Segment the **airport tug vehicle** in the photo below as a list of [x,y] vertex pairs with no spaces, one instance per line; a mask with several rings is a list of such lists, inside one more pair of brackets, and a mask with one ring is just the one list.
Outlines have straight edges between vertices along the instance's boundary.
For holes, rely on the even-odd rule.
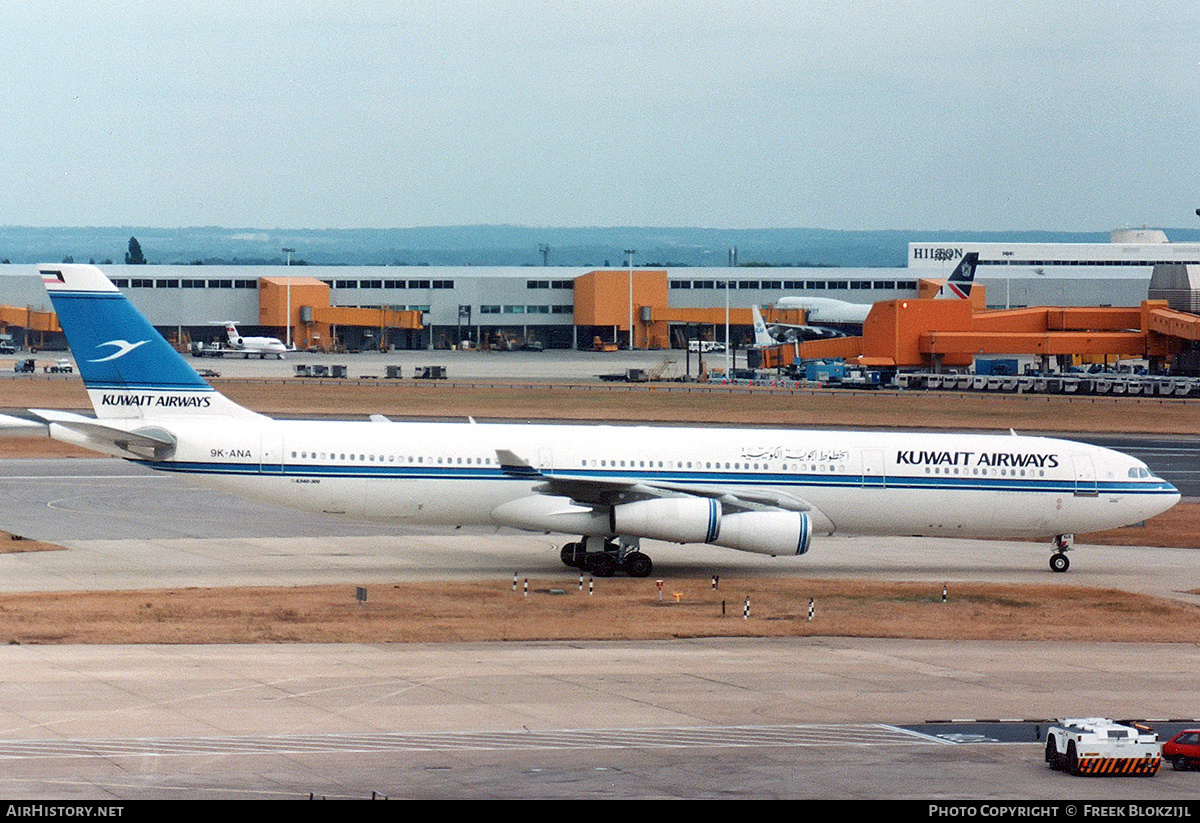
[[1131,721],[1116,721],[1104,718],[1061,719],[1047,730],[1045,759],[1052,769],[1064,771],[1074,775],[1097,776],[1114,776],[1121,775],[1154,776],[1161,765],[1162,749],[1156,733],[1146,726]]

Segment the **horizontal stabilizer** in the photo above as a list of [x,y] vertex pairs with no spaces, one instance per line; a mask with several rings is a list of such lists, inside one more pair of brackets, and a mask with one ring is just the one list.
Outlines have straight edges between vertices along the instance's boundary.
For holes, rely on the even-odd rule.
[[19,436],[27,436],[39,434],[47,435],[48,429],[46,422],[25,419],[8,415],[0,415],[0,435]]
[[52,438],[91,448],[102,446],[110,447],[102,450],[124,456],[132,455],[153,460],[164,460],[172,455],[176,447],[176,439],[171,433],[161,428],[149,426],[130,431],[107,425],[96,420],[67,412],[34,409],[29,411],[46,422]]

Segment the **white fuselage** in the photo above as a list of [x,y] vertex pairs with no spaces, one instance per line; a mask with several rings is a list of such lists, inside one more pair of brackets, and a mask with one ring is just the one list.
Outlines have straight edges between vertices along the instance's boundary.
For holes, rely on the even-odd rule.
[[285,344],[277,338],[256,336],[244,337],[240,335],[233,324],[227,324],[226,328],[229,347],[248,356],[255,355],[262,357],[271,355],[281,359],[287,351]]
[[836,324],[859,325],[863,324],[873,305],[853,303],[830,298],[810,297],[787,297],[776,300],[775,309],[801,309],[806,311],[806,322],[810,324]]
[[[1139,522],[1177,503],[1180,494],[1134,458],[1106,449],[1058,439],[1023,436],[583,425],[279,421],[264,419],[160,421],[179,443],[171,460],[145,463],[161,470],[189,473],[227,490],[312,511],[447,525],[500,524],[493,512],[502,504],[529,496],[550,477],[774,494],[811,512],[814,531],[903,535],[1042,536],[1093,531]],[[521,457],[527,472],[506,471],[497,450]]]
[[238,338],[237,342],[232,344],[236,351],[249,355],[258,355],[262,356],[269,355],[281,357],[286,353],[287,349],[283,342],[275,338],[257,337],[249,337],[247,338]]

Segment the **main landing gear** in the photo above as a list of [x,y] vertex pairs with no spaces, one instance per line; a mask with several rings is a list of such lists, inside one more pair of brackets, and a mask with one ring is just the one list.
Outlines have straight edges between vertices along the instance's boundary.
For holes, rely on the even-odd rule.
[[638,538],[618,537],[601,538],[584,536],[579,542],[568,543],[561,549],[561,560],[567,566],[589,572],[597,577],[611,577],[619,570],[631,577],[648,577],[654,568],[651,558],[640,551]]
[[1055,553],[1049,558],[1049,565],[1052,571],[1059,573],[1065,572],[1069,569],[1070,563],[1066,553],[1071,549],[1073,542],[1074,534],[1063,534],[1055,537],[1054,542]]

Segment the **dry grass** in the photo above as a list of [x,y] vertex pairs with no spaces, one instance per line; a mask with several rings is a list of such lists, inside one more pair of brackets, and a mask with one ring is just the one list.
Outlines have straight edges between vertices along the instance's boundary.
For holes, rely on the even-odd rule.
[[[549,383],[270,379],[214,379],[213,385],[232,399],[254,410],[273,415],[364,415],[376,413],[399,417],[510,419],[557,419],[734,424],[761,426],[840,426],[873,427],[919,426],[933,428],[1073,432],[1200,433],[1200,406],[1194,399],[1083,397],[922,392],[807,390],[795,392],[760,388],[670,384]],[[0,408],[18,410],[32,407],[91,411],[81,382],[68,379],[0,380]]]
[[1077,535],[1077,543],[1088,544],[1157,547],[1200,548],[1200,503],[1182,502],[1166,512],[1147,521],[1143,525],[1131,526],[1094,533]]
[[30,539],[8,532],[0,531],[0,554],[6,554],[30,552],[53,551],[65,550],[62,546],[37,540]]
[[[952,584],[944,604],[940,585],[925,583],[775,579],[721,580],[720,590],[712,590],[707,580],[667,581],[660,601],[654,580],[597,579],[593,595],[572,578],[530,581],[530,594],[506,581],[370,586],[367,603],[358,603],[352,586],[28,594],[0,596],[0,641],[16,644],[346,642],[470,642],[552,640],[623,640],[726,636],[780,637],[835,636],[952,639],[1193,642],[1200,629],[1200,607],[1118,591],[1051,585]],[[815,619],[808,621],[809,598],[815,602]],[[742,618],[745,599],[750,599],[750,618]]]

